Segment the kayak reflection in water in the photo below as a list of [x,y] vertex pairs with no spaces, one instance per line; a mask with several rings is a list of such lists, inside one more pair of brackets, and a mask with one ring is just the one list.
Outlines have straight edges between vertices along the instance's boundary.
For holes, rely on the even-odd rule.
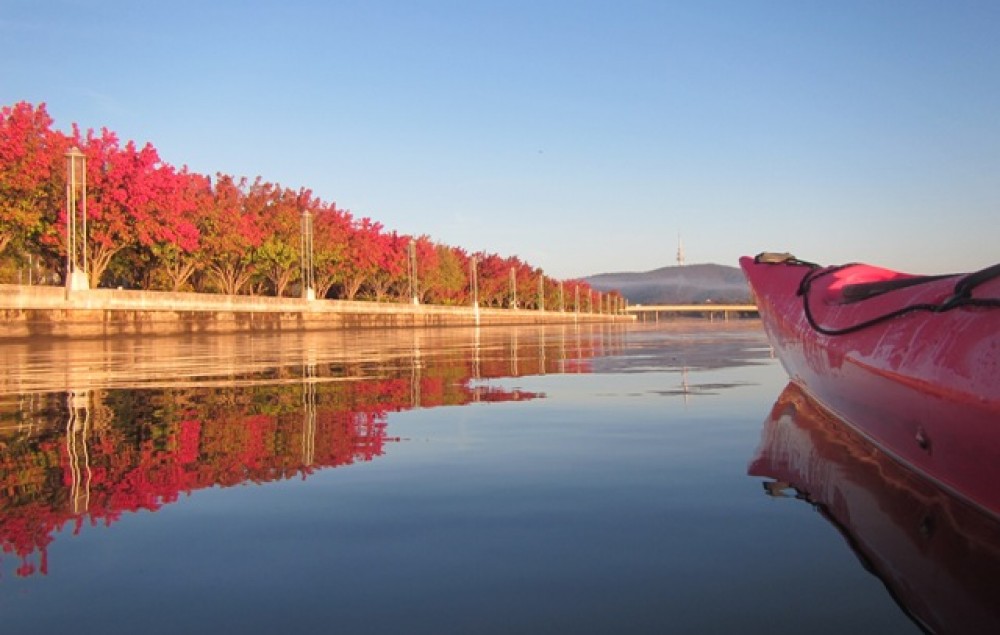
[[1000,632],[1000,605],[995,594],[1000,585],[1000,519],[972,506],[894,460],[840,420],[822,409],[794,384],[787,385],[764,424],[761,443],[748,469],[749,475],[774,479],[763,484],[766,495],[803,499],[818,509],[841,533],[867,569],[879,578],[900,607],[921,627],[935,633],[977,633]]

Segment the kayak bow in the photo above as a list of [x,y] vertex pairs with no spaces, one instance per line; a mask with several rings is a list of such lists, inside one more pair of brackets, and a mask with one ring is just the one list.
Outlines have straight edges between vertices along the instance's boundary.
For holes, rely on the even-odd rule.
[[790,378],[818,402],[904,464],[929,477],[968,500],[1000,516],[1000,265],[969,274],[918,276],[862,264],[820,267],[785,254],[763,254],[739,260],[755,297],[765,331]]

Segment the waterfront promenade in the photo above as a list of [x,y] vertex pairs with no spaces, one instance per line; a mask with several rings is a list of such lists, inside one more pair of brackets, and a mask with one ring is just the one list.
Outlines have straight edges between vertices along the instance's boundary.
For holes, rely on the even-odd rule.
[[0,339],[35,337],[105,337],[123,335],[164,335],[188,333],[214,333],[377,328],[618,322],[633,322],[637,318],[627,314],[525,309],[500,309],[465,306],[445,306],[336,300],[309,300],[300,298],[159,292],[115,289],[96,289],[67,292],[63,287],[0,285]]

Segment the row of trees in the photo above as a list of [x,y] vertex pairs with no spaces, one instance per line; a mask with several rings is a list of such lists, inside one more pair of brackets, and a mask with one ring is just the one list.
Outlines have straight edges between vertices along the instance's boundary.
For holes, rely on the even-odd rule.
[[[235,294],[300,295],[303,287],[303,251],[312,254],[312,281],[317,297],[384,301],[417,299],[425,304],[469,304],[475,293],[481,306],[503,307],[517,302],[520,306],[596,310],[590,286],[579,280],[558,282],[516,257],[474,252],[436,242],[428,236],[405,236],[318,198],[308,189],[291,189],[262,179],[216,174],[214,178],[164,163],[152,144],[121,143],[116,134],[106,129],[83,133],[74,123],[70,135],[55,130],[44,105],[22,102],[0,110],[0,280],[12,282],[32,280],[52,284],[64,283],[67,265],[67,151],[76,146],[86,157],[87,224],[86,251],[91,289],[99,286]],[[303,241],[304,219],[311,216],[311,241]]]

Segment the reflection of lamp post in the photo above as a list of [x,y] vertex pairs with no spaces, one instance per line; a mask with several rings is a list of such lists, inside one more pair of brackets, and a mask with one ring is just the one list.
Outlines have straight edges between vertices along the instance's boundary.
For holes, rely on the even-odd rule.
[[408,245],[408,258],[409,280],[411,301],[414,306],[419,304],[417,273],[416,242],[412,237]]
[[68,418],[66,428],[66,450],[70,465],[71,479],[70,499],[72,503],[72,511],[78,515],[88,510],[91,484],[93,474],[89,462],[88,440],[90,417],[90,396],[87,390],[67,392],[67,402]]
[[[66,284],[67,292],[89,289],[87,261],[87,223],[86,156],[75,146],[65,154],[67,161],[66,191],[67,195],[67,263]],[[82,216],[81,231],[77,232],[77,203],[82,200]]]
[[304,466],[311,466],[315,461],[315,452],[317,420],[317,403],[316,366],[312,348],[309,352],[310,359],[303,365],[303,373],[302,377],[303,389],[302,397],[303,409],[303,425],[301,447],[301,461]]
[[302,213],[301,222],[301,232],[300,249],[301,257],[302,297],[308,301],[315,300],[314,272],[313,261],[313,219],[312,215],[308,209],[304,209]]

